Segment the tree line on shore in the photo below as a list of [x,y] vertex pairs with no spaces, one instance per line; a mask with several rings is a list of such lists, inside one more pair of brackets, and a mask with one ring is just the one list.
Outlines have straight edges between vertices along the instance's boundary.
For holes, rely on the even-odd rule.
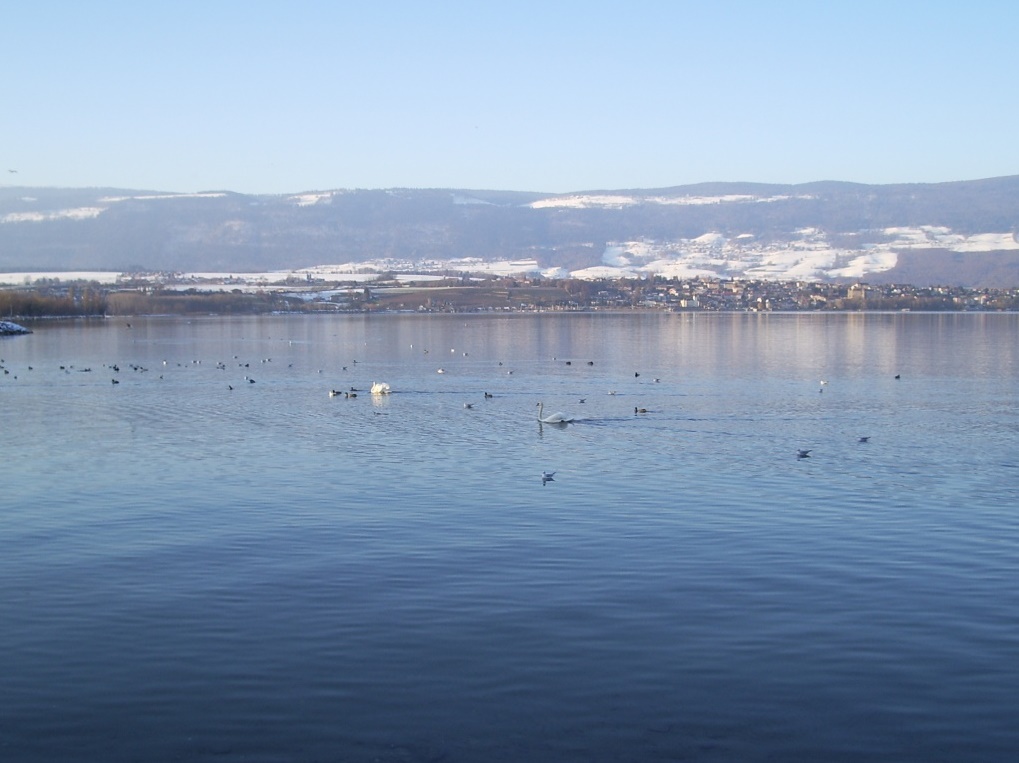
[[0,290],[0,316],[27,318],[58,317],[86,317],[128,315],[255,314],[294,309],[294,301],[276,293],[196,292],[173,292],[147,293],[131,291],[118,291],[110,292],[94,287],[72,288],[62,290],[44,289]]

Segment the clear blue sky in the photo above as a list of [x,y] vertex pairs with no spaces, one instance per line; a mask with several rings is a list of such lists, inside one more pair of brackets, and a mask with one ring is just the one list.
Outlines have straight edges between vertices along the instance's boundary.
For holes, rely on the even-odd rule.
[[110,1],[0,0],[0,104],[0,182],[10,186],[102,186],[184,192],[217,189],[266,194],[342,188],[434,187],[550,191],[660,187],[715,180],[793,183],[830,179],[870,183],[937,182],[1019,174],[1019,3],[865,0],[785,2],[765,0],[470,2],[148,0]]

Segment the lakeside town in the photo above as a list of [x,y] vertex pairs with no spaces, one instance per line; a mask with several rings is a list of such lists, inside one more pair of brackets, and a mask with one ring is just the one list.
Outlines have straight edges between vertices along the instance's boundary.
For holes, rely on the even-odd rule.
[[397,312],[442,313],[512,311],[589,311],[612,310],[782,312],[803,311],[1019,311],[1019,287],[1004,289],[819,282],[660,277],[591,280],[530,277],[481,277],[465,274],[426,278],[404,275],[385,274],[344,282],[288,277],[276,283],[253,283],[240,277],[210,279],[189,275],[160,274],[119,278],[115,284],[86,280],[43,279],[30,285],[0,287],[0,316],[11,318],[185,314],[232,314],[281,312]]

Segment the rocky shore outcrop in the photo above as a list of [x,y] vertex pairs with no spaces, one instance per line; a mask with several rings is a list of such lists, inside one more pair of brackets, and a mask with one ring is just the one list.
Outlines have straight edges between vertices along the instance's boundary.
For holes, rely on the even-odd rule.
[[32,333],[30,330],[18,324],[8,321],[0,321],[0,335],[8,335],[27,334]]

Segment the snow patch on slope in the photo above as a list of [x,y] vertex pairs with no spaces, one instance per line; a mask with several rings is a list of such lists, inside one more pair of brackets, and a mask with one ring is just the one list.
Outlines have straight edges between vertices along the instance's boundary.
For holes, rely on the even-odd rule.
[[69,209],[41,212],[18,212],[10,213],[0,218],[0,222],[5,224],[27,222],[41,222],[57,220],[82,220],[95,218],[105,211],[106,207],[81,207]]

